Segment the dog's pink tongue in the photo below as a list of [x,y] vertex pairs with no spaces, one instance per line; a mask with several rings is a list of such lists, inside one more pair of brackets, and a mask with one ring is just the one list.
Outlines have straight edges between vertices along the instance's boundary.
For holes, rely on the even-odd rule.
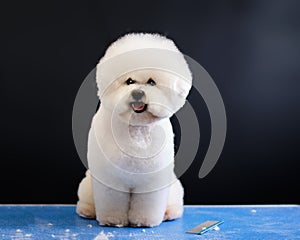
[[132,106],[134,110],[139,111],[144,109],[145,104],[141,102],[134,102],[136,103],[132,103]]

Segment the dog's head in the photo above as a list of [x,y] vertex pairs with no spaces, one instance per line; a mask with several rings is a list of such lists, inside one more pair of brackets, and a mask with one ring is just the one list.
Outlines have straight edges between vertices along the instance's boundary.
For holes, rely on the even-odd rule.
[[[187,64],[182,55],[172,41],[160,35],[146,34],[129,34],[112,44],[107,50],[105,55],[100,61],[97,67],[97,74],[98,94],[100,98],[102,106],[111,111],[123,121],[125,121],[132,125],[143,125],[152,123],[161,119],[170,117],[184,105],[186,98],[191,87],[191,74]],[[176,73],[178,67],[183,69],[186,74],[185,76]],[[170,68],[163,66],[166,61],[173,62]],[[144,61],[146,62],[145,67],[135,67]],[[152,59],[148,62],[148,57]],[[161,50],[165,51],[162,54]],[[124,65],[129,66],[124,68]]]

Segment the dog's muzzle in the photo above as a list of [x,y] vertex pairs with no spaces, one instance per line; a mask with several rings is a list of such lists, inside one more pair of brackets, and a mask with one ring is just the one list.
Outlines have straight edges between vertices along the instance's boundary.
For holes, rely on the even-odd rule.
[[130,103],[130,104],[134,112],[139,113],[141,113],[145,111],[147,107],[147,103],[146,105],[142,100],[142,99],[145,95],[144,91],[140,90],[134,90],[131,92],[132,98],[135,100]]

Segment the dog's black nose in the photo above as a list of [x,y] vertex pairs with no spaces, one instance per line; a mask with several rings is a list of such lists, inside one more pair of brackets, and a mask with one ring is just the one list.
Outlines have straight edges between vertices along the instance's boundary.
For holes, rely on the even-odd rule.
[[131,94],[134,99],[138,101],[138,100],[142,100],[140,99],[144,96],[144,92],[141,90],[133,90]]

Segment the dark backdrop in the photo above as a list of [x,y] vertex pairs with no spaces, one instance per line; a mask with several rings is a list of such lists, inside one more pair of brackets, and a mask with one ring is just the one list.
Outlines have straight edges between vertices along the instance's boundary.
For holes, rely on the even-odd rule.
[[196,159],[188,171],[181,177],[186,193],[185,200],[187,204],[282,203],[300,203],[299,175],[299,130],[300,110],[299,106],[300,68],[300,2],[296,0],[238,1],[83,1],[19,1],[2,2],[0,18],[1,30],[0,46],[1,58],[0,72],[1,144],[0,203],[75,203],[77,187],[85,171],[74,148],[71,126],[72,107],[76,93],[85,76],[92,70],[108,45],[126,32],[136,31],[159,32],[173,39],[184,53],[195,59],[211,74],[223,97],[227,112],[228,124],[228,134],[223,152],[214,170],[205,179],[198,179],[197,175],[209,141],[210,124],[208,112],[200,96],[193,92],[188,98],[197,110],[201,129],[201,145]]

